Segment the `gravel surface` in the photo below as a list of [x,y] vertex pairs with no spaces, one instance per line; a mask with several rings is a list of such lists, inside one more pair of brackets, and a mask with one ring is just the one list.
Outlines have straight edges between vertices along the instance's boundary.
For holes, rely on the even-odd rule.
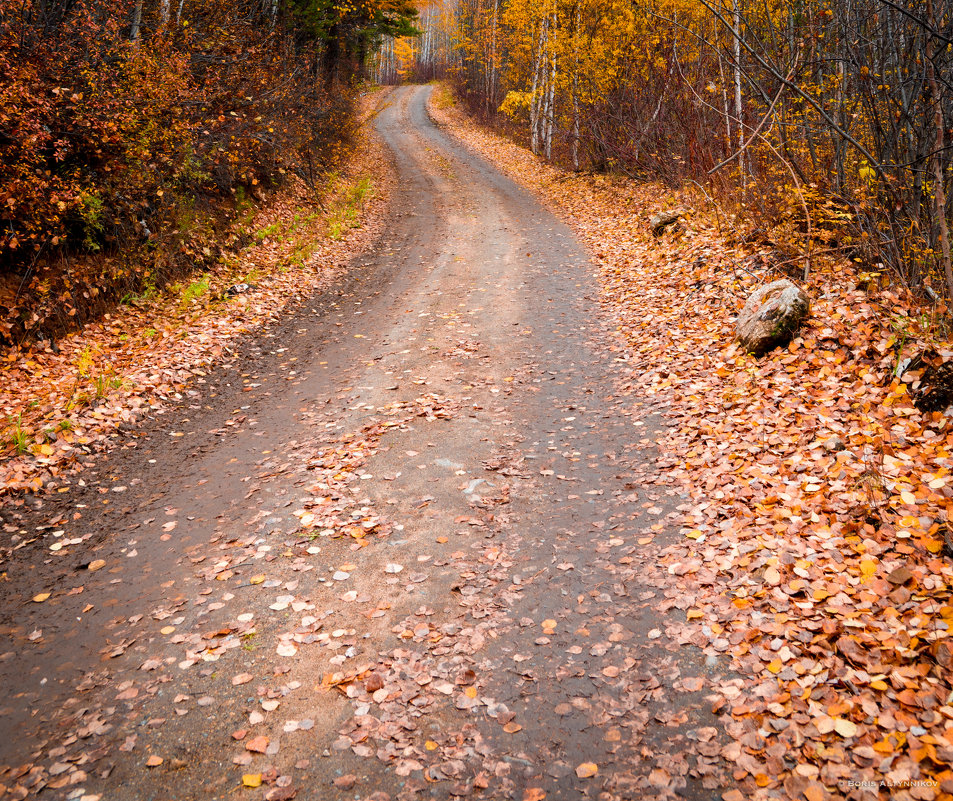
[[343,280],[249,343],[241,363],[208,376],[182,407],[136,431],[88,473],[85,487],[11,511],[22,526],[60,516],[71,537],[93,534],[68,562],[26,547],[10,562],[0,661],[3,685],[0,781],[13,797],[132,799],[293,798],[322,799],[487,798],[545,799],[716,798],[730,782],[718,755],[725,738],[715,714],[733,680],[678,639],[686,612],[655,557],[674,537],[665,520],[681,501],[653,466],[660,421],[635,416],[619,386],[633,366],[614,359],[613,336],[600,318],[594,269],[569,230],[519,187],[432,124],[425,109],[430,87],[403,87],[376,118],[377,131],[391,150],[401,182],[394,195],[392,224],[375,249],[351,265]]

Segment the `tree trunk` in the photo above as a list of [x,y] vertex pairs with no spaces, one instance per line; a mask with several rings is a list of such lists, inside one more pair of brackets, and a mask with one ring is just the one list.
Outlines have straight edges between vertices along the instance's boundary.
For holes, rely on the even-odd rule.
[[[945,147],[945,137],[942,98],[938,84],[934,60],[934,35],[932,31],[927,31],[926,55],[925,54],[928,83],[931,91],[931,100],[934,105],[935,146],[932,161],[935,185],[934,190],[936,221],[939,227],[941,262],[949,296],[953,298],[953,263],[951,263],[951,253],[947,215],[947,203],[945,189],[945,179],[942,160]],[[927,16],[930,24],[934,24],[933,0],[927,0],[926,5]]]
[[733,44],[734,68],[734,88],[735,112],[737,132],[737,145],[740,152],[738,160],[743,192],[747,189],[747,170],[744,150],[745,138],[743,124],[741,49],[741,17],[740,0],[733,0],[732,9],[732,20],[734,40]]
[[129,41],[133,43],[138,43],[140,33],[143,5],[143,0],[137,0],[133,13],[130,29]]
[[578,101],[579,46],[579,31],[581,24],[581,14],[580,5],[577,1],[575,9],[572,40],[573,44],[573,67],[570,87],[573,125],[571,152],[572,165],[574,170],[579,170],[579,153],[580,123]]
[[532,154],[538,154],[539,146],[539,140],[540,102],[543,91],[541,84],[545,82],[545,67],[543,63],[543,54],[547,38],[548,14],[542,20],[540,25],[539,40],[535,62],[530,102],[530,130],[531,150]]

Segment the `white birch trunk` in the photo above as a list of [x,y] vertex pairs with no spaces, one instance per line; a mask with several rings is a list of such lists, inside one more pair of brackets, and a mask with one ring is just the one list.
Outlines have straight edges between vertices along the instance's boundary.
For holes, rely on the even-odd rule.
[[542,20],[540,25],[539,40],[534,66],[534,72],[531,90],[530,109],[530,127],[531,153],[538,154],[539,148],[539,130],[541,98],[544,89],[539,85],[545,81],[545,67],[543,63],[543,56],[547,38],[548,14]]
[[555,2],[553,7],[551,28],[552,34],[550,38],[551,46],[550,54],[551,64],[551,70],[545,120],[545,155],[547,160],[551,160],[552,148],[552,136],[554,125],[555,92],[557,81],[557,53],[556,48],[558,41],[557,31],[558,27],[558,22]]
[[143,0],[137,0],[134,10],[130,30],[130,34],[129,38],[131,43],[138,43],[140,35],[140,33],[143,5]]
[[734,68],[734,90],[735,112],[737,131],[737,144],[739,152],[738,162],[742,181],[742,188],[746,191],[747,181],[747,168],[744,150],[745,139],[743,127],[743,110],[741,58],[741,17],[740,0],[733,0],[733,13],[732,17],[734,40],[733,44]]

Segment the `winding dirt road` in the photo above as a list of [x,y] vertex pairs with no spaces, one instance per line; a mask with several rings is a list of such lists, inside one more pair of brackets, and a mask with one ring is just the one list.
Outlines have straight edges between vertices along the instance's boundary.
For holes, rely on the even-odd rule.
[[[681,501],[654,466],[658,419],[636,415],[621,389],[627,373],[600,318],[594,269],[568,229],[529,195],[432,124],[426,110],[429,87],[404,87],[377,117],[377,130],[392,151],[400,181],[388,234],[332,291],[317,295],[281,326],[248,343],[244,361],[197,383],[182,407],[147,424],[89,473],[84,489],[3,511],[4,524],[31,531],[53,519],[66,538],[92,533],[88,547],[51,559],[42,542],[15,555],[4,588],[0,764],[7,797],[134,799],[290,798],[327,800],[440,798],[541,799],[717,798],[730,782],[719,759],[723,735],[706,694],[732,683],[681,637],[686,605],[654,563],[671,536],[665,518]],[[29,598],[47,585],[55,588],[48,602],[31,605]]]

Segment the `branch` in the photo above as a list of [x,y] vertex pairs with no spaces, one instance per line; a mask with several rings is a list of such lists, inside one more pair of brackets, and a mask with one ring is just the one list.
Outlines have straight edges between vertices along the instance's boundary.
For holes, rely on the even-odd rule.
[[743,37],[736,33],[733,27],[718,10],[714,8],[708,0],[699,0],[731,34],[757,62],[777,80],[800,96],[817,111],[834,132],[856,148],[858,152],[866,158],[870,167],[878,173],[886,185],[890,182],[884,168],[865,146],[839,125],[823,108],[817,101],[789,79],[785,77],[750,46]]
[[882,3],[894,9],[924,29],[930,35],[942,41],[948,45],[953,45],[953,41],[942,34],[926,21],[918,17],[902,6],[890,0],[878,0]]
[[[775,106],[782,95],[785,88],[783,84],[779,89],[759,124],[755,128],[745,143],[733,154],[709,170],[708,175],[712,174],[733,161],[743,154],[754,139],[759,136],[761,131],[768,120],[771,116]],[[796,68],[796,62],[788,77],[792,77]],[[736,120],[745,127],[750,127],[741,122]]]

